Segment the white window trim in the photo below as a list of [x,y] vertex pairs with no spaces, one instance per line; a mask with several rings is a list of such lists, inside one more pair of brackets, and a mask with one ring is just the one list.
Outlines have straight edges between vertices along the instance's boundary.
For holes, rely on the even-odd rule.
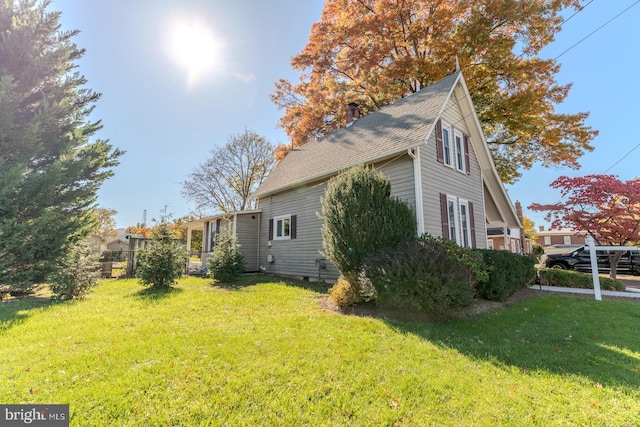
[[[441,138],[442,136],[443,164],[451,168],[455,168],[455,156],[453,134],[451,125],[450,125],[442,119],[441,123],[442,133]],[[445,140],[445,130],[448,135],[447,139],[449,143],[449,163],[447,163],[447,158]]]
[[[465,162],[464,143],[464,134],[459,130],[454,128],[453,133],[453,137],[454,159],[454,166],[457,171],[462,172],[466,174]],[[460,141],[460,145],[459,150],[455,140],[458,136]],[[460,155],[461,165],[458,164],[458,156]]]
[[[473,247],[473,239],[471,225],[470,211],[469,207],[470,201],[448,194],[447,194],[447,212],[449,223],[449,239],[454,240],[461,247]],[[466,211],[466,220],[464,224],[466,227],[467,233],[467,245],[465,246],[463,232],[462,211],[461,206],[464,206]],[[453,226],[455,235],[451,235],[452,228],[451,213],[450,208],[453,207]]]
[[[459,206],[458,210],[459,214],[460,227],[460,239],[461,240],[457,241],[458,245],[466,247],[472,247],[472,238],[471,234],[472,232],[471,227],[470,216],[469,201],[464,199],[459,198],[458,200]],[[466,228],[467,232],[467,244],[465,245],[463,233],[463,225],[467,227]],[[461,206],[465,206],[466,216],[466,220],[463,224],[462,217],[462,211]]]
[[[278,216],[273,218],[273,223],[274,227],[273,232],[273,240],[290,240],[291,228],[291,214],[287,215]],[[285,219],[289,221],[289,235],[278,236],[278,223],[282,221],[282,230],[284,234],[284,223]]]
[[[449,239],[454,240],[458,243],[460,240],[459,215],[458,201],[457,197],[447,194],[447,211],[449,226]],[[453,206],[453,222],[450,209]],[[454,227],[454,231],[455,235],[451,233],[452,226]]]

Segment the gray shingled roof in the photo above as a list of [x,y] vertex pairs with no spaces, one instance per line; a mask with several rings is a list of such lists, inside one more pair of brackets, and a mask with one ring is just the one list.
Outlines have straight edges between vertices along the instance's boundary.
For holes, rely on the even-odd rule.
[[339,129],[324,137],[311,141],[292,151],[279,163],[254,193],[253,197],[261,197],[306,182],[327,177],[352,166],[376,161],[424,143],[441,112],[460,75],[459,70],[441,80],[391,105],[369,114],[354,122],[351,126]]

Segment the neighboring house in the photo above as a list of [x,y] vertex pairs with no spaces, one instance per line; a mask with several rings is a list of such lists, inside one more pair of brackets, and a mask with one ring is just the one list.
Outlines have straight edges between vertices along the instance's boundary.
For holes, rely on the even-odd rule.
[[[491,249],[504,250],[508,250],[515,253],[526,254],[532,253],[532,247],[530,239],[524,234],[524,228],[508,228],[506,235],[503,229],[490,229],[487,231],[488,247]],[[515,207],[516,213],[521,225],[524,225],[524,220],[521,205],[519,201],[515,201]]]
[[[293,150],[277,165],[253,195],[261,212],[258,243],[258,266],[263,271],[276,274],[335,280],[339,273],[334,265],[322,259],[321,202],[329,179],[345,169],[358,165],[372,165],[390,180],[392,195],[406,201],[415,211],[418,234],[427,233],[452,239],[462,246],[488,248],[488,232],[499,230],[507,237],[510,229],[522,229],[521,224],[497,173],[462,74],[457,71],[442,80],[391,105],[349,123],[345,127]],[[356,104],[350,104],[350,117],[359,117]]]
[[123,253],[127,251],[129,247],[129,240],[123,237],[119,237],[119,238],[111,240],[106,244],[106,248],[113,253]]
[[203,234],[201,258],[202,265],[206,265],[206,258],[213,250],[216,244],[216,236],[225,229],[230,229],[237,238],[245,263],[245,272],[254,272],[258,271],[258,261],[259,239],[260,235],[259,230],[261,214],[261,210],[247,210],[216,215],[187,223],[187,251],[191,254],[191,238],[193,230],[201,230]]
[[109,251],[104,255],[108,255],[109,259],[116,262],[122,261],[126,259],[129,248],[129,241],[126,237],[122,236],[115,239],[108,241],[106,245],[106,251]]
[[568,246],[569,245],[583,245],[587,236],[586,231],[578,231],[567,228],[545,230],[544,226],[540,226],[537,235],[537,244],[543,247],[558,245]]

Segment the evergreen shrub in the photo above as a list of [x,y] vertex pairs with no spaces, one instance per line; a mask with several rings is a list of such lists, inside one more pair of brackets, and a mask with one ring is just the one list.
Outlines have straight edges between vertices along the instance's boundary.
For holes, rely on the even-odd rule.
[[[544,286],[552,286],[574,288],[593,289],[593,279],[591,274],[586,274],[578,272],[555,269],[542,269],[538,271],[540,284]],[[623,282],[619,280],[613,280],[607,277],[600,277],[600,286],[602,290],[611,290],[624,291],[626,288]]]
[[92,255],[89,246],[83,243],[78,243],[71,248],[67,256],[60,261],[55,270],[49,277],[49,287],[56,298],[63,299],[80,299],[92,288],[98,284],[101,276],[101,265],[98,259],[98,255]]
[[536,260],[532,257],[524,256],[504,250],[482,249],[475,250],[482,256],[486,275],[479,280],[475,286],[477,295],[484,299],[495,301],[503,301],[513,295],[518,288],[524,287],[530,284],[535,280],[536,272],[534,266]]
[[358,287],[358,276],[362,261],[368,256],[382,249],[395,246],[398,242],[416,237],[416,221],[414,212],[405,202],[392,198],[390,182],[380,173],[371,168],[359,166],[348,170],[329,181],[325,194],[322,199],[323,237],[323,247],[327,258],[336,265],[341,273],[354,287]]
[[240,246],[237,241],[237,237],[227,230],[223,230],[217,237],[217,242],[212,254],[207,260],[207,264],[211,277],[218,281],[225,282],[230,282],[235,280],[241,276],[244,271],[245,266],[244,257],[240,250]]
[[402,242],[392,248],[383,250],[367,258],[363,264],[363,276],[371,282],[376,292],[376,303],[384,306],[403,307],[422,310],[431,315],[444,315],[452,309],[469,306],[474,298],[473,284],[476,280],[471,261],[462,259],[465,252],[472,259],[476,256],[469,250],[453,246],[443,239],[429,236]]
[[147,247],[139,251],[137,255],[138,264],[136,275],[140,280],[143,285],[150,285],[149,287],[153,289],[166,289],[171,287],[182,275],[186,267],[187,257],[186,250],[175,238],[170,229],[169,224],[163,220],[152,232],[151,239]]

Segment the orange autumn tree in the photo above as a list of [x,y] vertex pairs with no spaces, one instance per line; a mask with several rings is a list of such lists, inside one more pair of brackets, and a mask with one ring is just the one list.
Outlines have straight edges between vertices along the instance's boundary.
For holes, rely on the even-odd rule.
[[[302,73],[298,84],[282,79],[276,82],[272,100],[285,111],[279,123],[298,147],[314,136],[323,135],[345,125],[346,105],[355,101],[363,114],[374,111],[441,79],[455,70],[457,57],[470,91],[497,167],[504,182],[512,182],[520,176],[519,169],[529,169],[536,162],[546,165],[562,165],[577,169],[579,156],[592,149],[590,142],[597,133],[584,123],[589,113],[559,114],[554,108],[566,98],[571,85],[559,85],[554,78],[560,67],[555,60],[537,57],[542,48],[552,42],[562,23],[561,12],[566,8],[580,8],[580,0],[483,0],[326,0],[320,22],[313,25],[308,45],[290,60],[292,67]],[[279,157],[288,151],[282,146]]]
[[[613,175],[599,175],[595,174],[582,177],[570,178],[566,176],[562,176],[552,182],[550,186],[560,190],[563,201],[552,204],[533,204],[528,208],[535,211],[546,211],[545,220],[552,221],[552,228],[568,227],[577,231],[585,231],[592,236],[598,245],[627,245],[640,243],[640,178],[623,182]],[[611,271],[611,278],[616,279],[616,268],[622,252],[609,252]]]

